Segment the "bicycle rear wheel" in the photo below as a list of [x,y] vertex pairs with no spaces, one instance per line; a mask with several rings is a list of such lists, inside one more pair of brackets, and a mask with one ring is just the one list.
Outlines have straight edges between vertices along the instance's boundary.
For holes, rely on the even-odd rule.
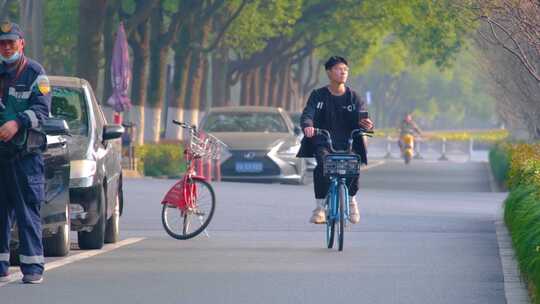
[[341,184],[338,189],[339,193],[339,207],[338,205],[339,211],[338,235],[338,250],[341,251],[343,250],[344,242],[345,215],[344,209],[347,202],[346,192],[345,185]]
[[213,216],[215,208],[215,194],[210,184],[205,181],[197,179],[193,179],[185,181],[190,184],[183,186],[192,191],[188,196],[192,196],[192,201],[186,210],[182,210],[175,206],[164,204],[162,210],[162,223],[165,230],[170,236],[176,239],[183,240],[193,238],[205,230],[209,224]]
[[329,249],[333,248],[335,231],[335,218],[333,215],[333,208],[331,202],[331,198],[330,200],[331,195],[328,195],[326,205],[326,236],[327,248]]

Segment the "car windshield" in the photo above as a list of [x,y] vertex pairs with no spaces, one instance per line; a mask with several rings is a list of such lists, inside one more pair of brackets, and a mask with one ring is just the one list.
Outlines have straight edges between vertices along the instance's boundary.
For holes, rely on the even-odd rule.
[[240,112],[238,113],[213,113],[209,114],[203,127],[203,129],[209,132],[254,132],[277,133],[284,133],[288,132],[287,126],[282,116],[278,113]]
[[88,117],[86,104],[82,90],[76,88],[58,87],[53,87],[52,94],[51,111],[52,117],[63,119],[67,122],[70,129],[70,133],[74,135],[88,135]]
[[300,124],[300,118],[302,113],[294,112],[296,113],[289,113],[289,115],[294,125],[295,125],[299,126]]

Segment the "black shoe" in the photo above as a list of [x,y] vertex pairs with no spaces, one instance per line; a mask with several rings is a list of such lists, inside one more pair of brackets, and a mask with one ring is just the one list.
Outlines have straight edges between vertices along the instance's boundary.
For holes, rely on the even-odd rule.
[[43,276],[40,274],[25,274],[22,279],[22,282],[26,284],[39,284],[43,282]]

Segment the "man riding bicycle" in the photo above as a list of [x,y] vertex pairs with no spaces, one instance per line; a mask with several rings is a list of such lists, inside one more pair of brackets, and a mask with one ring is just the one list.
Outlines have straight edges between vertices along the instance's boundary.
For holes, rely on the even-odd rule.
[[[325,137],[315,135],[315,128],[324,129],[330,131],[335,149],[347,150],[349,136],[352,130],[359,128],[369,130],[373,129],[373,122],[368,118],[359,119],[358,113],[367,111],[366,103],[351,89],[345,86],[349,70],[347,61],[343,57],[333,56],[325,63],[325,69],[330,82],[327,86],[315,90],[311,93],[300,119],[300,124],[305,134],[297,157],[316,157],[317,165],[314,171],[314,189],[316,204],[310,223],[322,224],[326,222],[325,211],[325,200],[331,180],[323,174],[323,159],[329,152]],[[349,216],[351,223],[359,223],[359,211],[355,196],[358,190],[358,177],[346,179],[350,197]],[[353,151],[360,155],[363,164],[367,164],[367,151],[363,140],[356,138],[353,144]]]

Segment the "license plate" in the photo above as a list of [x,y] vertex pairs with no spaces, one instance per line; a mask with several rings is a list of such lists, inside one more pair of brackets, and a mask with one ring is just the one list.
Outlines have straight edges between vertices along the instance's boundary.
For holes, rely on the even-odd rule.
[[237,172],[242,173],[255,173],[262,172],[263,170],[263,164],[260,162],[236,162],[235,164],[235,168]]

